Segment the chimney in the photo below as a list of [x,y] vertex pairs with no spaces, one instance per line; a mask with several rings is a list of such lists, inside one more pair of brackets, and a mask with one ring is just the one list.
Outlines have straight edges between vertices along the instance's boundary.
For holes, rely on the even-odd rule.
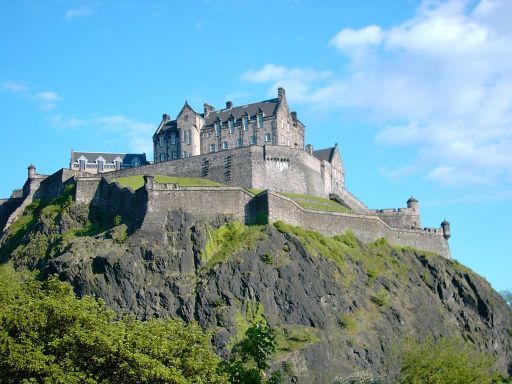
[[313,153],[313,146],[311,144],[307,144],[306,147],[306,152],[312,155]]
[[207,103],[204,103],[204,118],[207,118],[210,112],[214,111],[214,107],[211,105]]
[[233,102],[231,101],[227,101],[226,104],[226,109],[231,109],[233,106]]
[[297,112],[293,111],[292,113],[291,111],[291,115],[294,120],[297,120]]
[[162,116],[162,121],[165,122],[170,121],[170,115],[166,113],[165,112]]
[[281,87],[279,87],[278,90],[278,97],[279,101],[283,100],[285,97],[285,89]]

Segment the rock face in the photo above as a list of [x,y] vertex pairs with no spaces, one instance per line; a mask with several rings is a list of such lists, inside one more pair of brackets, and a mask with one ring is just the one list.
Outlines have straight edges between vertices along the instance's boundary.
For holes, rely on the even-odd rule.
[[[172,316],[196,322],[213,331],[213,340],[220,354],[227,354],[231,345],[249,324],[255,321],[265,321],[277,331],[279,348],[275,363],[290,362],[298,383],[329,383],[333,377],[364,370],[392,378],[396,374],[400,342],[408,335],[416,338],[460,335],[480,349],[493,355],[497,366],[504,374],[512,372],[512,312],[486,281],[456,262],[418,250],[392,248],[383,241],[364,245],[350,234],[330,238],[279,223],[273,226],[249,227],[231,223],[229,216],[203,221],[177,211],[168,213],[168,223],[163,234],[147,234],[135,231],[124,242],[112,240],[112,229],[94,235],[64,236],[66,241],[56,240],[50,233],[62,233],[77,223],[62,222],[63,213],[46,228],[38,218],[30,231],[17,237],[19,244],[9,243],[3,235],[2,247],[8,246],[18,267],[39,268],[43,275],[54,273],[72,283],[79,295],[94,295],[102,298],[114,311],[131,313],[140,318]],[[39,238],[42,232],[53,239],[51,255],[46,254],[38,261],[25,257],[22,248]],[[158,243],[151,239],[164,239]]]

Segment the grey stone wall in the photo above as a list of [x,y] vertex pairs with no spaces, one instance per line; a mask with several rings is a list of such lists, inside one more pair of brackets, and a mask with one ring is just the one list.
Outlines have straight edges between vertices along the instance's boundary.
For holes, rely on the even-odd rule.
[[372,213],[376,214],[379,217],[390,226],[398,228],[416,228],[416,229],[420,227],[420,221],[419,214],[414,210],[410,208],[399,208],[397,209],[388,209],[372,210]]
[[377,215],[371,215],[315,211],[302,208],[292,200],[284,196],[268,191],[269,217],[270,222],[280,220],[293,225],[316,231],[331,236],[351,230],[357,238],[365,242],[370,242],[382,237],[387,239],[390,244],[409,246],[438,253],[443,257],[450,258],[450,254],[447,240],[443,238],[442,228],[431,228],[423,230],[403,229],[392,228],[385,223]]

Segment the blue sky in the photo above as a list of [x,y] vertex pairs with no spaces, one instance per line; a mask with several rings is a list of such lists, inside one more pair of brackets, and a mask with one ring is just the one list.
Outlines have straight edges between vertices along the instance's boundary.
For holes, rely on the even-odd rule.
[[34,163],[40,173],[48,174],[69,164],[70,149],[92,151],[144,151],[151,157],[151,137],[164,111],[175,117],[186,100],[199,111],[205,101],[220,108],[230,99],[236,104],[276,97],[278,85],[285,87],[289,103],[306,126],[307,141],[318,148],[340,143],[348,188],[372,208],[402,207],[411,194],[419,199],[424,226],[437,226],[445,217],[452,223],[451,255],[489,280],[497,290],[512,289],[511,225],[512,203],[512,49],[512,4],[509,0],[393,1],[215,1],[108,1],[20,0],[0,4],[0,111],[2,118],[0,133],[0,196],[5,197],[25,182],[27,165]]

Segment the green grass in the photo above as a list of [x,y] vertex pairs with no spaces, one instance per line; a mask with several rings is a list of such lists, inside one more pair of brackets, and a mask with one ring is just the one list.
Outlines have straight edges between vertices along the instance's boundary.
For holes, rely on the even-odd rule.
[[284,192],[282,194],[293,199],[297,203],[304,208],[322,211],[338,212],[342,212],[344,213],[348,212],[352,212],[350,209],[336,202],[329,199],[315,196]]
[[[183,187],[200,186],[223,186],[223,184],[213,181],[207,179],[197,178],[191,178],[177,177],[161,175],[155,175],[155,182],[160,183],[173,183]],[[142,175],[138,175],[132,176],[123,177],[113,180],[118,182],[121,186],[125,187],[129,187],[136,190],[144,186],[144,180]]]
[[264,237],[264,227],[258,226],[246,226],[237,221],[235,221],[214,229],[208,231],[208,241],[200,256],[204,266],[211,268],[217,264],[225,261],[231,256],[245,248],[253,246],[256,242]]
[[249,191],[255,195],[257,195],[264,191],[263,189],[257,189],[251,188],[247,190]]
[[278,352],[288,352],[302,349],[307,346],[316,343],[320,341],[317,329],[311,327],[300,325],[292,325],[285,328],[278,328],[275,330],[277,347]]
[[[338,266],[344,277],[344,284],[350,285],[353,281],[353,270],[350,264],[361,264],[367,276],[367,285],[370,286],[381,276],[393,276],[405,277],[405,267],[397,258],[390,255],[394,248],[387,244],[386,239],[379,239],[374,242],[365,245],[358,243],[353,233],[349,231],[344,234],[331,237],[325,236],[317,232],[297,227],[279,221],[274,223],[275,228],[281,232],[290,234],[298,238],[305,248],[315,257],[324,257],[333,260]],[[346,263],[350,261],[353,263]]]

